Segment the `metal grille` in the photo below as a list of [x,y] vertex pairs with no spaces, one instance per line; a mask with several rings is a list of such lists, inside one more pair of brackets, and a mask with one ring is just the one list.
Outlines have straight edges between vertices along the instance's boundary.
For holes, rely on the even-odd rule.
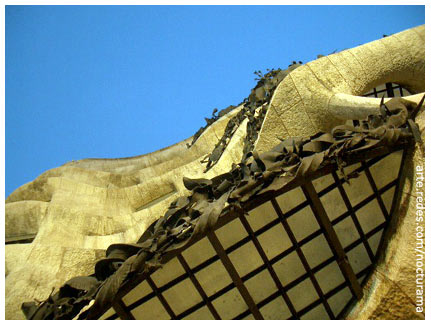
[[385,83],[387,84],[382,84],[363,95],[365,97],[371,97],[380,98],[384,96],[385,98],[392,97],[400,97],[405,96],[412,95],[408,90],[399,85],[395,83]]
[[359,177],[350,180],[350,186],[335,168],[315,180],[305,180],[295,188],[260,201],[254,201],[246,215],[240,214],[227,218],[213,231],[172,258],[160,269],[133,281],[120,292],[113,306],[100,319],[335,319],[343,318],[351,303],[362,296],[361,286],[371,271],[379,253],[384,232],[395,209],[401,169],[404,157],[403,150],[357,163],[345,168],[346,173],[359,172]]

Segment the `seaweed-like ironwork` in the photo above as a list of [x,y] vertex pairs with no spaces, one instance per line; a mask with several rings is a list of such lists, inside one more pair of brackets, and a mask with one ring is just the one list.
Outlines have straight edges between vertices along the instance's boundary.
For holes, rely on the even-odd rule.
[[[204,158],[200,163],[207,163],[204,172],[206,172],[214,166],[219,160],[230,141],[232,137],[243,121],[247,118],[247,132],[244,140],[243,155],[243,162],[246,158],[247,153],[254,149],[254,145],[261,127],[268,108],[269,103],[275,90],[282,80],[291,72],[302,64],[302,62],[293,61],[286,70],[279,69],[268,69],[264,75],[260,70],[253,72],[256,76],[257,84],[251,91],[250,95],[241,102],[238,106],[242,105],[240,111],[229,120],[226,127],[223,135],[217,143],[211,153]],[[187,145],[190,148],[207,128],[221,117],[233,110],[236,107],[232,105],[221,111],[216,115],[217,109],[214,109],[212,118],[206,118],[207,125],[198,130],[193,137],[192,143]]]
[[241,210],[243,204],[262,194],[276,191],[300,178],[306,178],[318,170],[328,165],[335,164],[342,171],[347,156],[366,155],[369,151],[380,148],[389,148],[408,143],[412,140],[420,140],[419,132],[416,124],[413,120],[424,100],[418,106],[401,98],[393,98],[384,105],[382,99],[380,115],[371,115],[356,126],[346,124],[334,128],[331,133],[318,133],[310,137],[303,138],[299,137],[286,139],[271,150],[260,155],[254,151],[249,151],[241,162],[232,167],[231,171],[211,179],[191,179],[184,177],[184,185],[191,193],[172,202],[164,216],[149,227],[136,244],[114,244],[108,247],[105,258],[95,264],[95,273],[89,276],[79,276],[68,281],[58,291],[43,302],[30,302],[22,304],[22,309],[28,319],[94,319],[100,317],[101,312],[115,303],[115,297],[122,285],[139,275],[161,267],[162,256],[180,249],[198,237],[209,232],[213,229],[226,205]]

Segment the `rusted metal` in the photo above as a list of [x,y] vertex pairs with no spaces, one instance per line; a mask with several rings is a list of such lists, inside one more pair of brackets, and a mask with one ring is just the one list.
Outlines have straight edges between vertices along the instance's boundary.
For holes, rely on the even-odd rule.
[[334,179],[341,196],[346,206],[354,224],[360,236],[361,241],[363,242],[366,249],[368,255],[371,261],[374,261],[374,255],[370,246],[367,239],[366,240],[364,232],[356,215],[355,211],[354,211],[346,192],[341,184],[337,174],[336,172],[332,172],[332,175]]
[[[324,298],[324,294],[319,284],[318,283],[312,270],[306,259],[306,258],[293,233],[293,232],[287,222],[283,218],[283,214],[276,200],[273,198],[271,202],[279,218],[281,223],[289,237],[289,238],[299,257],[304,268],[309,276],[310,280],[312,283],[319,297]],[[327,312],[331,319],[336,319],[327,301],[323,299],[323,304]]]
[[210,241],[214,249],[217,253],[220,259],[234,283],[253,315],[255,319],[262,320],[264,319],[260,312],[257,308],[255,303],[240,277],[233,264],[227,255],[220,242],[214,232],[210,231],[208,234],[208,238]]
[[180,253],[177,257],[180,263],[186,272],[192,282],[202,298],[205,303],[212,314],[216,320],[221,320],[220,316],[211,302],[208,298],[205,292],[200,284],[194,275],[189,266],[184,258]]
[[[314,268],[306,268],[306,273],[286,285],[282,286],[272,266],[276,262],[315,238],[324,232],[323,228],[319,229],[298,242],[288,249],[269,260],[264,253],[257,237],[279,223],[289,226],[285,220],[310,204],[313,210],[314,202],[306,196],[306,200],[284,214],[273,205],[279,217],[253,232],[244,216],[237,210],[225,210],[215,229],[219,228],[236,218],[240,219],[248,233],[246,237],[225,249],[221,248],[226,255],[238,249],[249,241],[253,242],[265,265],[263,265],[241,277],[236,278],[236,282],[231,283],[208,298],[194,275],[197,272],[204,269],[220,257],[218,253],[204,262],[193,268],[187,267],[182,263],[187,263],[180,253],[201,239],[192,242],[180,251],[164,256],[163,263],[177,256],[187,273],[182,275],[162,286],[155,291],[138,300],[127,307],[122,307],[128,313],[143,303],[157,296],[173,319],[181,319],[206,305],[216,319],[218,313],[213,310],[211,302],[239,285],[245,289],[244,282],[266,269],[268,270],[277,286],[277,291],[260,302],[254,302],[250,295],[248,304],[259,318],[259,309],[279,296],[282,296],[291,313],[293,319],[299,318],[319,304],[326,302],[326,310],[330,318],[338,318],[332,312],[325,298],[329,298],[328,294],[333,293],[339,286],[324,295],[321,290],[317,290],[319,297],[317,301],[297,312],[286,292],[308,278],[313,279],[315,273],[336,260],[335,256],[328,259]],[[310,180],[332,172],[335,182],[326,187],[317,194],[318,198],[333,190],[338,188],[348,210],[329,224],[334,225],[351,216],[361,238],[343,249],[347,252],[363,242],[367,248],[368,238],[383,229],[387,224],[382,224],[365,234],[358,223],[355,212],[362,207],[395,185],[398,180],[393,181],[375,192],[353,207],[347,197],[342,186],[347,180],[339,179],[334,170],[334,166],[313,175]],[[186,278],[190,278],[204,300],[176,316],[161,294],[165,291]],[[305,179],[297,184],[292,184],[279,191],[257,197],[250,203],[246,203],[245,207],[250,210],[269,200],[275,201],[275,197],[296,187],[304,185]],[[362,165],[355,170],[359,172],[364,171],[390,153],[383,152],[377,152],[384,155],[376,156],[368,161],[368,165]],[[139,283],[137,279],[129,284],[128,289],[123,288],[122,295],[127,293]],[[252,313],[250,309],[233,318],[241,319]],[[145,274],[140,276],[141,281],[146,278]],[[122,316],[118,313],[121,319],[126,318],[123,312]],[[347,281],[344,286],[352,286]],[[304,262],[306,257],[302,255]]]
[[376,199],[386,221],[389,221],[390,217],[385,206],[378,190],[375,182],[372,176],[368,166],[365,162],[360,163],[364,166],[364,171],[373,191],[376,195]]
[[355,275],[351,266],[348,261],[346,254],[339,240],[323,206],[311,182],[307,182],[301,187],[307,199],[312,203],[310,206],[318,222],[333,253],[336,257],[337,262],[346,280],[349,284],[349,287],[358,300],[363,296],[362,289]]
[[147,275],[146,278],[147,281],[153,291],[156,295],[157,297],[160,301],[164,308],[172,319],[177,319],[177,317],[168,303],[149,275]]
[[239,218],[242,224],[248,233],[251,237],[254,244],[259,254],[270,274],[273,280],[281,294],[282,297],[289,309],[293,316],[298,319],[296,311],[293,305],[286,292],[282,290],[283,288],[282,284],[274,270],[267,257],[263,249],[253,231],[251,227],[245,217],[241,214]]
[[132,314],[121,299],[117,300],[113,303],[113,308],[119,317],[123,320],[135,320],[134,316]]

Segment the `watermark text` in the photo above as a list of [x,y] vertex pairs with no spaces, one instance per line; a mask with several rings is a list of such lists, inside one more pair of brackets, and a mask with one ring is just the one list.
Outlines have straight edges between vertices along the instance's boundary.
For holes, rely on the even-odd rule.
[[416,203],[416,218],[415,237],[416,241],[415,246],[415,254],[416,276],[416,312],[424,312],[424,281],[425,273],[424,269],[425,251],[425,245],[424,243],[425,239],[424,220],[425,216],[424,187],[425,178],[424,177],[424,170],[423,166],[416,166],[415,175]]

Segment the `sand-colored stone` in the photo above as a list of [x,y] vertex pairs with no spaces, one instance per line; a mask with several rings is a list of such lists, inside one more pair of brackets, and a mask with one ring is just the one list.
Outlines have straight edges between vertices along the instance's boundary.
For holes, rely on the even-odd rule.
[[[169,203],[179,196],[188,193],[182,182],[183,176],[194,178],[205,177],[210,178],[230,170],[232,164],[241,159],[247,119],[238,128],[218,163],[207,174],[203,173],[205,165],[201,162],[222,136],[228,121],[242,107],[238,107],[206,130],[191,148],[187,148],[190,138],[164,149],[146,155],[116,159],[88,159],[70,162],[60,167],[47,171],[33,181],[18,188],[6,200],[6,238],[38,233],[32,244],[6,245],[6,319],[23,319],[19,306],[25,301],[46,299],[53,287],[58,287],[72,277],[93,273],[94,263],[103,256],[104,250],[112,243],[135,242],[150,224],[164,213]],[[357,96],[382,83],[397,82],[416,93],[424,91],[424,25],[385,38],[316,60],[294,70],[276,89],[256,145],[259,151],[267,150],[279,142],[279,138],[290,136],[308,136],[320,130],[328,130],[345,119],[365,115],[378,107],[378,100],[366,99],[359,103],[363,110],[354,111],[358,104]],[[412,230],[416,226],[415,219],[413,168],[419,164],[424,165],[424,145],[417,145],[408,158],[400,205],[385,252],[365,288],[365,296],[350,312],[348,319],[423,319],[425,315],[414,312],[415,293]],[[266,318],[277,318],[279,311],[268,306],[263,312]],[[424,138],[424,112],[417,117]],[[414,96],[413,100],[418,103],[421,96]],[[311,317],[318,312],[309,312]]]
[[[20,308],[21,303],[35,299],[42,300],[48,296],[54,286],[58,287],[73,276],[90,274],[94,272],[94,265],[111,243],[136,242],[148,226],[155,220],[164,214],[170,202],[188,191],[183,187],[182,176],[204,177],[202,159],[214,146],[223,132],[230,117],[237,112],[238,108],[212,125],[188,151],[186,145],[188,139],[168,148],[143,156],[121,159],[89,159],[70,162],[61,167],[47,171],[35,180],[17,189],[6,199],[6,238],[10,237],[38,233],[32,244],[18,245],[7,245],[6,250],[6,319],[20,319],[24,318]],[[211,177],[229,170],[232,163],[240,160],[242,153],[242,140],[245,135],[246,123],[243,123],[227,148],[223,158],[207,176]],[[65,265],[65,252],[74,253],[69,256]],[[27,248],[22,251],[15,248]]]
[[[425,27],[422,25],[363,45],[315,60],[297,68],[282,81],[275,92],[270,104],[268,116],[265,120],[256,149],[260,151],[265,151],[276,145],[278,140],[272,137],[272,127],[276,124],[273,119],[280,119],[287,129],[290,136],[308,136],[314,134],[316,130],[327,131],[347,119],[364,119],[367,115],[378,113],[379,102],[375,99],[357,97],[376,86],[389,82],[394,82],[399,84],[415,93],[424,92],[425,79],[425,45],[423,35]],[[279,116],[270,114],[271,110],[276,110]],[[270,143],[267,139],[274,139]],[[361,110],[356,109],[361,106]]]
[[[424,221],[417,220],[417,196],[425,198],[424,188],[418,189],[416,185],[415,170],[418,165],[424,167],[424,156],[420,145],[416,144],[407,157],[403,173],[404,182],[401,186],[400,204],[394,216],[394,220],[391,226],[386,245],[375,271],[365,286],[365,295],[352,310],[348,316],[349,319],[424,319],[425,313],[416,311],[416,244],[416,231],[418,227],[425,229]],[[416,120],[424,138],[424,119],[425,111],[423,108]],[[422,270],[425,274],[425,266]]]

